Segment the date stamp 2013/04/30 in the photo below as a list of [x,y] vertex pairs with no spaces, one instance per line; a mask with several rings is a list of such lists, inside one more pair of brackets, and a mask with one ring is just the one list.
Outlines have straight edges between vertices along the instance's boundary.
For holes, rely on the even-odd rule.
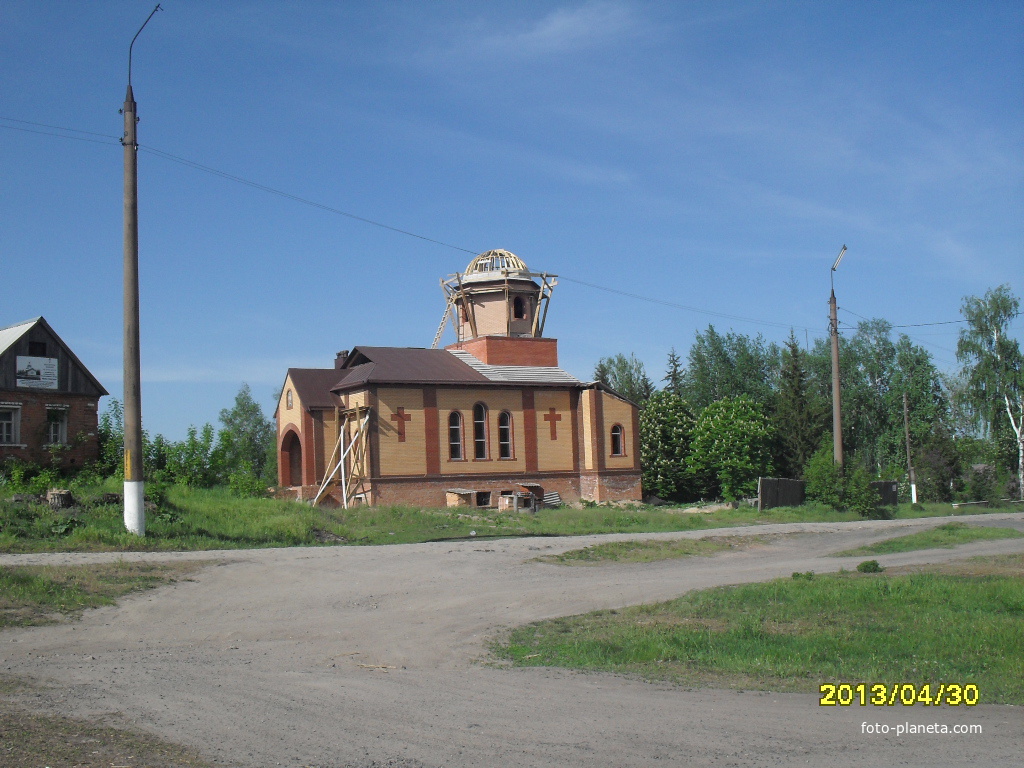
[[834,684],[828,683],[819,685],[820,696],[819,706],[849,706],[853,705],[866,706],[912,706],[916,704],[931,706],[973,706],[979,703],[980,696],[978,686],[973,684],[927,684],[917,685],[909,683],[881,684]]

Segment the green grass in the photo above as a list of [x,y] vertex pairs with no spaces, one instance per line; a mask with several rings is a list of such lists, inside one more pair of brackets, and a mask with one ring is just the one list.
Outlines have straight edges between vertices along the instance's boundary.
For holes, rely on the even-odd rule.
[[62,616],[75,616],[85,609],[115,604],[116,599],[130,593],[160,586],[186,576],[201,566],[197,563],[154,564],[122,562],[84,566],[0,566],[0,628],[15,626],[30,626],[52,623]]
[[977,684],[983,703],[1024,703],[1024,555],[1002,558],[997,567],[990,558],[945,572],[868,575],[846,573],[713,589],[690,593],[672,601],[551,620],[520,627],[494,645],[495,654],[517,665],[554,666],[631,674],[688,685],[816,692],[821,683],[852,683]]
[[[0,487],[0,552],[190,550],[358,544],[392,544],[466,538],[474,531],[478,537],[496,537],[685,531],[770,523],[850,521],[860,519],[854,513],[839,513],[819,505],[774,509],[760,514],[752,506],[706,513],[681,513],[682,508],[630,506],[543,509],[537,515],[500,513],[494,510],[440,509],[406,507],[316,508],[289,500],[237,498],[225,488],[203,489],[169,487],[164,504],[146,514],[146,536],[142,538],[125,532],[121,505],[101,503],[103,491],[120,491],[120,485],[108,481],[106,485],[74,489],[80,504],[71,514],[53,512],[44,504],[14,503]],[[906,518],[957,513],[949,504],[901,506],[896,516]],[[962,508],[964,514],[982,514],[982,508]]]
[[876,554],[887,554],[934,548],[952,548],[958,545],[974,541],[1022,537],[1024,534],[1012,528],[970,526],[962,522],[954,521],[929,530],[884,540],[877,543],[835,553],[832,556],[856,556]]
[[689,539],[611,542],[568,551],[557,555],[546,555],[535,558],[536,561],[570,565],[607,563],[611,562],[640,563],[694,556],[710,556],[722,551],[736,550],[766,543],[772,536],[710,536],[699,539]]

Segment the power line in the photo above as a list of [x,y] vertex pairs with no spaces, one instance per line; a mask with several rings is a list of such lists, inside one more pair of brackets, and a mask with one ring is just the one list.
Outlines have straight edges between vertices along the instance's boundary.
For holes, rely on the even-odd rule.
[[[401,234],[405,236],[464,253],[475,255],[480,252],[427,237],[422,234],[378,221],[295,195],[283,190],[166,152],[155,147],[139,144],[139,150],[184,166],[248,186],[282,198]],[[573,283],[600,291],[686,311],[729,319],[743,323],[805,331],[813,331],[814,329],[787,323],[781,323],[686,305],[678,303],[573,279],[561,274],[559,278],[569,283]],[[0,116],[0,120],[73,133],[80,133],[112,139],[107,141],[4,125],[0,128],[104,144],[121,140],[118,136],[10,118]],[[945,321],[937,323],[917,323],[895,326],[890,328],[917,328],[965,323],[962,318],[957,321]],[[840,306],[843,311],[867,321],[871,318]]]

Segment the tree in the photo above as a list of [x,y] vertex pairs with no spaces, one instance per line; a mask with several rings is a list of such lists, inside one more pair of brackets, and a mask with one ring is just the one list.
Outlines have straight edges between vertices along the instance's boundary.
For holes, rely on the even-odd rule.
[[695,421],[692,411],[681,397],[668,391],[661,391],[653,394],[641,413],[639,422],[641,450],[642,484],[644,493],[672,500],[687,500],[695,497],[693,477],[688,471],[691,437]]
[[273,445],[275,440],[275,429],[273,423],[265,417],[260,406],[253,398],[248,384],[243,383],[236,397],[234,406],[230,409],[223,409],[219,416],[222,428],[218,436],[217,449],[222,464],[229,480],[231,474],[242,471],[248,465],[249,471],[258,478],[269,479],[265,477],[269,446]]
[[758,477],[770,474],[771,468],[770,446],[771,438],[770,425],[760,406],[746,395],[734,398],[725,398],[709,405],[700,414],[693,429],[691,464],[693,471],[714,477],[724,498],[730,500],[755,494]]
[[681,359],[676,352],[675,348],[672,347],[669,354],[666,375],[662,381],[666,382],[665,390],[675,395],[682,396],[683,380],[684,372],[682,366]]
[[595,379],[607,385],[628,400],[641,406],[651,397],[655,390],[654,384],[646,373],[643,363],[632,353],[628,358],[620,353],[612,357],[601,358],[594,368],[594,375]]
[[774,343],[768,345],[760,335],[753,338],[731,332],[723,336],[710,324],[705,332],[698,332],[688,355],[688,364],[683,377],[682,394],[695,409],[699,410],[718,400],[745,395],[769,408],[775,380],[778,374],[779,348]]
[[[969,326],[961,330],[957,346],[957,359],[963,364],[968,383],[969,396],[979,416],[993,431],[1007,421],[1016,439],[1017,457],[1017,481],[1019,497],[1024,501],[1024,363],[1018,341],[1007,336],[1008,326],[1020,313],[1020,299],[1011,293],[1008,284],[986,292],[983,298],[965,297],[961,312]],[[1005,413],[1005,422],[1000,413]]]
[[828,405],[812,387],[806,364],[806,354],[800,347],[792,331],[782,353],[782,360],[773,416],[777,448],[777,468],[787,477],[800,477],[808,461],[820,443],[827,426]]

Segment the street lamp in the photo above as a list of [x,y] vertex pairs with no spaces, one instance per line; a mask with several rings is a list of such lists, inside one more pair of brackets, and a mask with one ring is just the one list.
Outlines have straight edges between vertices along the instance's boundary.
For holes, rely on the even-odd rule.
[[134,99],[131,83],[131,59],[134,42],[151,18],[161,8],[158,4],[137,32],[129,47],[128,78],[127,92],[122,112],[124,119],[124,134],[121,140],[124,148],[124,300],[124,345],[123,354],[124,376],[124,521],[128,531],[141,536],[145,534],[143,445],[141,409],[138,247],[137,122],[137,105]]
[[830,270],[830,281],[831,293],[829,302],[830,308],[830,328],[832,359],[833,428],[834,462],[841,472],[843,465],[840,383],[839,354],[838,326],[836,297],[834,291],[834,274],[848,249],[844,244]]

